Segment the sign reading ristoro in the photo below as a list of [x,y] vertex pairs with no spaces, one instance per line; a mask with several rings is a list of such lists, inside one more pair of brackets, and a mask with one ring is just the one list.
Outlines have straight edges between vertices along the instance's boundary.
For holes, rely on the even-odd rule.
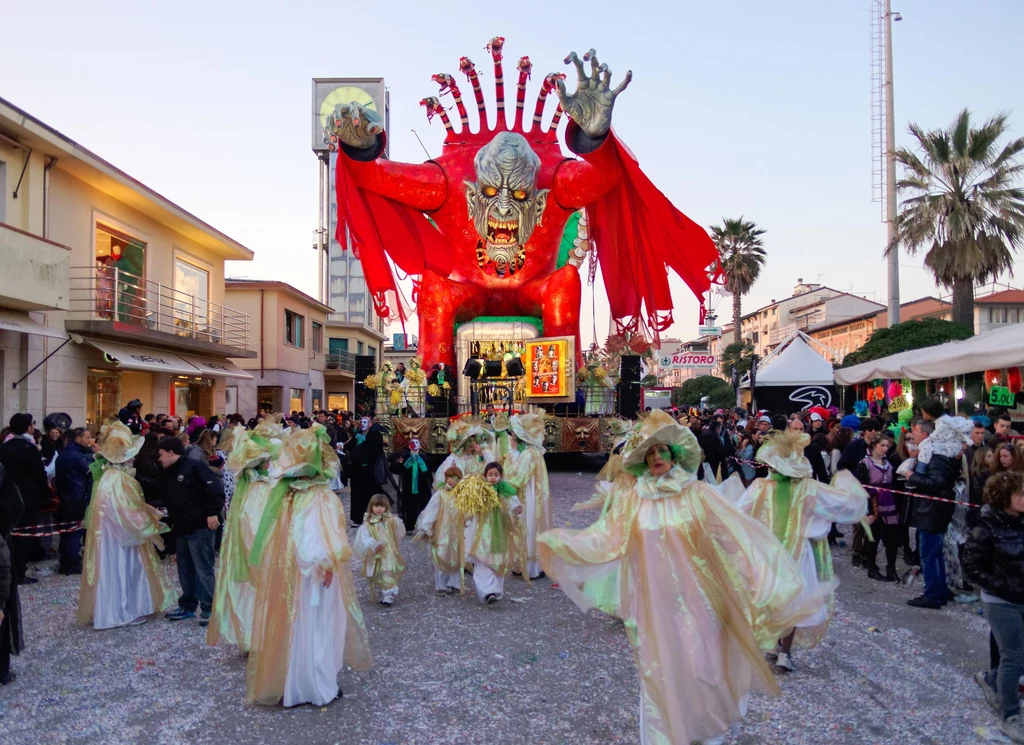
[[714,354],[703,352],[689,352],[670,355],[665,355],[660,358],[660,366],[664,369],[682,369],[713,368],[718,362],[718,357]]

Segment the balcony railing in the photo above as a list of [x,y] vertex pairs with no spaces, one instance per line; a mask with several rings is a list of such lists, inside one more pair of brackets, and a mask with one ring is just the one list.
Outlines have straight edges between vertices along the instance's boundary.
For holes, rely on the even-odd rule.
[[335,371],[338,370],[354,373],[356,368],[355,359],[355,355],[344,351],[329,352],[326,356],[326,366],[327,370]]
[[70,268],[69,320],[108,321],[122,323],[246,350],[248,342],[248,316],[243,313],[119,269],[97,264],[92,266]]

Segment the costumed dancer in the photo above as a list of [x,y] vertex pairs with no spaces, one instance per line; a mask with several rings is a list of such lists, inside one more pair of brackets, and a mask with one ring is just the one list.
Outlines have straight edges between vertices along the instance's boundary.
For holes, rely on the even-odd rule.
[[434,492],[426,508],[421,512],[416,525],[418,539],[429,539],[431,556],[434,563],[435,588],[438,595],[461,594],[463,587],[463,573],[465,558],[465,542],[466,518],[456,507],[452,492],[464,476],[458,466],[450,466],[444,472],[444,481],[442,487]]
[[429,500],[433,476],[422,453],[420,439],[412,437],[407,447],[394,454],[391,459],[391,471],[401,477],[401,485],[398,508],[404,522],[405,530],[410,534],[415,530],[417,519]]
[[556,529],[538,536],[541,563],[548,575],[585,611],[595,604],[578,586],[614,572],[621,572],[615,614],[623,620],[634,652],[641,683],[640,743],[646,745],[722,743],[725,733],[744,716],[749,692],[777,695],[781,692],[763,654],[781,634],[815,610],[822,600],[799,604],[802,584],[798,567],[769,530],[722,499],[714,488],[696,479],[701,450],[693,434],[662,411],[654,411],[631,433],[623,450],[623,466],[629,475],[616,478],[607,511],[594,525],[582,530]]
[[598,359],[591,358],[587,360],[584,367],[577,375],[578,382],[583,385],[585,396],[584,410],[586,415],[591,416],[597,415],[604,416],[613,414],[615,385]]
[[472,476],[483,476],[485,465],[495,461],[493,432],[479,421],[466,418],[457,420],[451,423],[447,435],[450,450],[450,454],[436,471],[434,478],[434,491],[440,489],[444,481],[444,473],[451,466],[457,466],[465,478]]
[[770,478],[756,478],[740,498],[737,507],[770,529],[801,569],[804,599],[819,598],[821,602],[815,613],[803,619],[781,639],[773,654],[777,655],[777,666],[784,670],[794,670],[791,653],[795,636],[799,647],[808,648],[816,646],[824,636],[834,612],[834,591],[838,583],[834,576],[831,554],[827,539],[832,523],[855,523],[863,520],[868,512],[868,493],[849,471],[841,470],[828,485],[814,480],[812,466],[803,453],[810,440],[808,435],[788,430],[774,434],[758,451],[755,459],[773,469]]
[[235,491],[227,513],[221,553],[221,570],[217,573],[212,614],[207,635],[207,644],[213,646],[221,642],[237,645],[242,652],[248,652],[250,646],[255,598],[256,569],[250,566],[249,560],[254,538],[271,491],[278,478],[272,462],[280,455],[284,433],[281,423],[281,414],[266,419],[251,432],[240,426],[235,427],[232,447],[226,462],[227,470],[236,475]]
[[451,492],[457,511],[469,518],[466,529],[467,561],[473,564],[473,578],[478,599],[490,605],[502,599],[505,574],[512,568],[514,543],[518,530],[518,517],[523,511],[514,488],[503,480],[503,469],[498,462],[486,464],[483,477],[472,476],[461,481]]
[[292,706],[307,703],[322,706],[341,696],[337,677],[345,664],[362,671],[372,666],[367,634],[349,565],[352,553],[347,540],[342,503],[327,485],[339,465],[324,427],[318,424],[309,429],[294,431],[285,439],[279,461],[281,478],[271,491],[253,545],[250,562],[258,571],[251,649],[247,669],[247,703]]
[[409,366],[401,383],[407,405],[417,416],[422,417],[426,415],[427,376],[422,367],[423,359],[420,355],[409,360]]
[[382,493],[371,498],[368,510],[357,532],[353,548],[355,554],[361,562],[370,587],[371,597],[379,591],[381,605],[392,605],[399,593],[399,583],[405,568],[405,564],[399,548],[401,537],[405,532],[401,519],[391,513],[389,498]]
[[79,594],[78,623],[100,629],[146,623],[147,617],[172,605],[174,601],[173,592],[161,568],[157,551],[163,549],[161,534],[170,530],[161,520],[160,512],[145,502],[141,485],[134,477],[133,460],[144,443],[144,437],[133,435],[126,425],[114,421],[103,426],[99,451],[90,467],[94,486],[83,524],[86,534],[84,561]]
[[504,469],[504,479],[516,489],[517,495],[524,508],[523,530],[525,538],[525,559],[523,572],[531,579],[542,577],[543,573],[536,552],[536,535],[553,528],[548,473],[544,457],[544,416],[539,414],[516,414],[511,417],[508,431],[505,436],[509,449],[501,459]]

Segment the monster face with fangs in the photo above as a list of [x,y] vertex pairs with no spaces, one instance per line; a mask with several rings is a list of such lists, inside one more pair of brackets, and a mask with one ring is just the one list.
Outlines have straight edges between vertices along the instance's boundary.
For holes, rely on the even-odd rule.
[[466,181],[466,194],[469,214],[481,239],[478,249],[478,262],[481,268],[492,270],[498,278],[510,276],[521,269],[525,261],[525,246],[536,226],[540,224],[547,200],[549,189],[537,189],[537,178],[541,165],[541,160],[523,136],[517,133],[505,132],[499,134],[478,151],[474,161],[477,183]]

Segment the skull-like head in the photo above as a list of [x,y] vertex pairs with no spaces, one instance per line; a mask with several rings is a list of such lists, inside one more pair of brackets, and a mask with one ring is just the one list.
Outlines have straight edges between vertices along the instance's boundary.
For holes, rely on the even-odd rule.
[[491,263],[497,276],[502,277],[513,274],[521,268],[523,260],[521,249],[526,243],[541,220],[549,190],[536,188],[541,161],[524,137],[516,133],[504,132],[497,135],[486,145],[479,150],[475,158],[476,182],[465,182],[469,214],[485,247],[486,262],[481,255],[481,266]]

